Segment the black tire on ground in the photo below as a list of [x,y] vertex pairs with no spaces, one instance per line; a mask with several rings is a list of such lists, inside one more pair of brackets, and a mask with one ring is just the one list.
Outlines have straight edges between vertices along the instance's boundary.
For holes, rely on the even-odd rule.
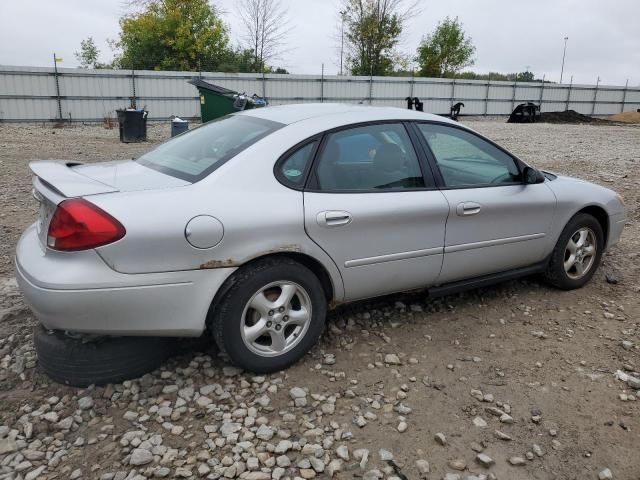
[[[327,302],[325,293],[321,283],[312,271],[291,259],[285,258],[267,258],[239,270],[234,276],[232,285],[218,304],[214,306],[213,315],[210,325],[211,332],[219,349],[226,354],[235,365],[256,373],[269,373],[283,369],[298,361],[316,344],[324,329],[327,309]],[[264,286],[276,281],[288,281],[296,283],[306,290],[311,300],[312,316],[307,332],[295,347],[279,356],[267,357],[256,354],[247,347],[242,339],[241,328],[242,315],[245,307],[253,295]]]
[[34,333],[34,341],[40,367],[54,382],[77,387],[85,387],[92,384],[101,385],[120,382],[139,377],[155,369],[173,353],[173,339],[158,337],[101,337],[85,341],[67,336],[60,332],[51,332],[38,325]]
[[[572,217],[563,230],[551,255],[548,267],[544,274],[545,280],[554,287],[564,290],[570,290],[580,288],[590,281],[598,267],[603,253],[604,245],[604,236],[602,227],[596,218],[586,213],[579,213]],[[595,236],[596,250],[595,260],[589,270],[583,277],[576,279],[569,277],[564,267],[564,261],[565,249],[569,240],[573,234],[583,227],[587,227],[592,230]]]

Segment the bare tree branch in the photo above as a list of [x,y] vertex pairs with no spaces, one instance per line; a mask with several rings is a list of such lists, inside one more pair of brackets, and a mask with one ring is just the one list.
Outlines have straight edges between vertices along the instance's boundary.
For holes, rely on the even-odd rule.
[[253,51],[255,67],[261,72],[265,69],[268,62],[281,57],[285,50],[286,40],[291,30],[288,19],[288,12],[281,0],[239,0],[238,5],[238,11],[244,27],[243,45]]

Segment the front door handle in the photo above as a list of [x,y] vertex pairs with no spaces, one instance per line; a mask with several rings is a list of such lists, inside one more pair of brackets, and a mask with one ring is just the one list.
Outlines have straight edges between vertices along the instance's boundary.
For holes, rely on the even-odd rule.
[[352,219],[351,214],[345,211],[322,211],[317,216],[317,223],[321,226],[325,227],[329,227],[342,226],[351,223]]
[[475,215],[479,213],[481,209],[481,205],[477,203],[473,202],[463,202],[457,205],[456,212],[458,216],[462,216]]

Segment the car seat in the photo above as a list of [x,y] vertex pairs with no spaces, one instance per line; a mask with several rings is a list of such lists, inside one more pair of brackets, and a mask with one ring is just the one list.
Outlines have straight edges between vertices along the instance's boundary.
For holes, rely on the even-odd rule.
[[377,149],[373,162],[373,167],[372,176],[374,188],[384,188],[385,185],[407,179],[408,175],[405,163],[405,154],[397,144],[391,143],[386,143]]

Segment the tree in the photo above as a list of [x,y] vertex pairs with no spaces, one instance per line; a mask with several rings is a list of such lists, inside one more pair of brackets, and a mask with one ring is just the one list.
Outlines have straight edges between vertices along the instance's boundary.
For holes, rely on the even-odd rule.
[[99,51],[92,37],[88,37],[88,38],[81,41],[80,46],[80,51],[73,53],[80,64],[80,68],[88,69],[89,68],[100,68],[100,64],[98,62]]
[[267,62],[277,58],[282,54],[286,38],[289,33],[287,14],[287,9],[282,5],[281,0],[239,0],[238,5],[238,12],[245,28],[243,46],[253,52],[254,66],[256,73],[265,71]]
[[393,73],[394,67],[398,59],[398,54],[394,51],[398,44],[406,21],[417,9],[417,2],[408,4],[403,0],[344,0],[342,10],[344,19],[347,56],[347,65],[353,75],[387,75]]
[[139,5],[141,10],[123,16],[120,20],[121,31],[116,46],[123,51],[116,61],[121,68],[132,69],[176,70],[215,70],[232,55],[230,49],[227,29],[217,9],[205,0],[142,0],[133,3]]
[[533,73],[527,70],[527,71],[517,73],[516,75],[517,81],[522,82],[531,82],[535,81],[535,77]]
[[543,80],[535,77],[534,73],[527,70],[526,72],[512,73],[489,72],[488,74],[481,74],[470,71],[462,72],[456,74],[454,78],[476,80],[510,81],[527,82],[542,82]]
[[233,73],[237,72],[248,73],[255,72],[254,63],[254,57],[253,50],[238,48],[231,48],[220,60],[217,70],[221,72],[226,72]]
[[474,64],[474,58],[475,48],[472,43],[472,39],[466,35],[458,18],[452,19],[448,17],[439,23],[434,31],[421,41],[417,51],[420,68],[420,75],[424,76],[435,77],[455,76],[460,70]]

